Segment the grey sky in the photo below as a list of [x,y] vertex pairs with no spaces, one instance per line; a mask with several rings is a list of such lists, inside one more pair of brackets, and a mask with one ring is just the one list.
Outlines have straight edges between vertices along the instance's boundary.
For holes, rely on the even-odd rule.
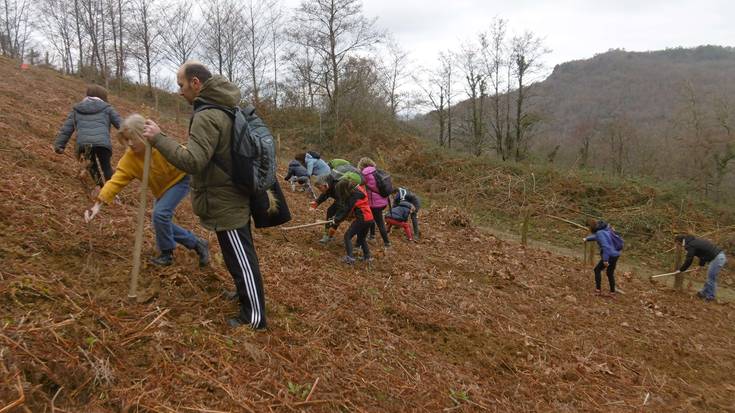
[[[439,50],[457,49],[462,40],[475,37],[481,30],[486,30],[495,15],[508,20],[511,34],[530,30],[543,39],[552,52],[545,59],[548,67],[571,60],[588,58],[612,48],[640,51],[661,49],[680,46],[691,47],[704,44],[731,45],[735,34],[735,28],[731,20],[735,13],[735,2],[723,0],[619,0],[615,1],[551,0],[517,0],[513,1],[453,0],[441,2],[421,0],[363,0],[364,11],[367,16],[377,16],[379,25],[393,33],[403,48],[410,52],[413,61],[425,67],[433,65]],[[284,0],[288,7],[296,7],[300,0]]]

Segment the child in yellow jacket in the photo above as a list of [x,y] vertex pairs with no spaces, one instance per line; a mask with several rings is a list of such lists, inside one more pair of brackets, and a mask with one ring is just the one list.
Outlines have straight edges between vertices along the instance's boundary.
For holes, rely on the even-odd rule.
[[[156,149],[152,147],[148,186],[156,197],[152,218],[156,236],[156,242],[161,255],[151,260],[154,265],[167,266],[173,264],[173,252],[177,242],[197,252],[200,266],[207,266],[209,259],[208,242],[195,236],[192,232],[180,227],[172,222],[175,209],[189,191],[189,176],[169,163]],[[116,195],[134,179],[142,180],[144,163],[145,144],[141,137],[145,120],[141,115],[133,114],[123,122],[118,138],[128,148],[118,163],[114,174],[104,185],[97,196],[97,200],[90,210],[85,211],[85,221],[90,222],[98,213],[103,203],[108,204],[112,203]]]

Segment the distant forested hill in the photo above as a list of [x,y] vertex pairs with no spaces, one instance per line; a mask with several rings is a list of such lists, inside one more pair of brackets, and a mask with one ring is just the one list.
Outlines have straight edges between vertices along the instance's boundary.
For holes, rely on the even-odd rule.
[[[648,52],[630,52],[622,50],[612,50],[589,59],[568,62],[556,66],[548,78],[532,86],[529,107],[541,120],[533,127],[530,154],[534,158],[570,166],[603,168],[617,174],[641,174],[663,178],[674,177],[688,180],[709,193],[728,192],[735,193],[735,186],[730,169],[735,168],[735,151],[731,129],[735,122],[735,47],[703,46],[691,49],[680,48]],[[467,109],[467,102],[461,102],[454,110],[459,124]],[[430,114],[423,121],[424,128],[429,124]],[[488,151],[492,152],[491,139],[487,139]],[[461,142],[463,137],[457,136],[456,141]]]

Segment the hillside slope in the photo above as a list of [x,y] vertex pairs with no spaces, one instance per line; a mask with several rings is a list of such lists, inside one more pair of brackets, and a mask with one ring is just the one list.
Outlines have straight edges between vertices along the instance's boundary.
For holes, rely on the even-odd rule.
[[[466,225],[466,212],[434,204],[423,213],[421,244],[409,244],[394,234],[395,246],[386,252],[374,244],[375,264],[347,268],[339,262],[343,247],[317,245],[318,229],[282,234],[280,230],[255,231],[264,278],[270,329],[264,333],[227,329],[223,316],[235,312],[235,305],[222,298],[222,289],[233,287],[216,248],[213,266],[204,270],[195,269],[195,254],[178,250],[176,265],[162,270],[148,267],[143,270],[143,287],[150,300],[131,304],[126,297],[137,195],[132,187],[125,192],[122,205],[106,208],[97,221],[85,226],[80,216],[89,203],[74,176],[75,161],[52,153],[50,144],[67,111],[83,89],[82,82],[40,69],[20,71],[12,61],[0,60],[7,81],[0,91],[0,287],[0,409],[20,399],[14,411],[118,412],[307,411],[586,411],[735,411],[735,389],[731,381],[735,360],[732,327],[735,317],[731,306],[700,302],[689,294],[678,294],[622,274],[618,277],[625,294],[612,300],[593,296],[590,270],[576,260],[506,242]],[[287,192],[295,223],[310,222],[319,217],[307,211],[305,194]],[[198,227],[187,201],[180,209],[176,219],[215,244],[213,235]],[[112,102],[124,116],[136,110],[155,117],[149,110],[113,97]],[[163,128],[181,137],[185,128],[162,119]],[[153,253],[151,228],[146,229],[145,255]]]

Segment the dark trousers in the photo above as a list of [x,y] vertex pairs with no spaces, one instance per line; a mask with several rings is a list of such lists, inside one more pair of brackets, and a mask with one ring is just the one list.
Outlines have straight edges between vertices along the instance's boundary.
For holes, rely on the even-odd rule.
[[344,238],[344,243],[347,257],[353,257],[353,250],[352,239],[356,234],[357,238],[357,243],[361,248],[363,252],[363,258],[366,259],[370,258],[370,253],[366,237],[373,221],[366,222],[358,219],[355,219],[345,233]]
[[[606,272],[611,292],[615,292],[615,279],[614,274],[617,262],[619,257],[610,257],[608,261],[608,267],[606,268]],[[598,263],[594,269],[596,289],[601,290],[601,274],[604,267],[604,261],[601,259]]]
[[[327,208],[326,213],[326,219],[327,221],[331,219],[336,215],[339,210],[340,206],[339,206],[338,202],[335,201]],[[331,224],[325,224],[325,234],[327,234]]]
[[417,215],[417,211],[410,213],[410,216],[412,223],[414,239],[418,240],[419,238],[419,228]]
[[379,230],[384,243],[386,245],[390,244],[387,231],[384,220],[383,215],[383,211],[385,207],[378,208],[374,208],[370,207],[373,217],[374,221],[370,228],[370,236],[373,237],[375,236],[375,227],[377,226]]
[[259,269],[258,258],[255,251],[249,224],[243,227],[233,230],[217,232],[217,236],[222,252],[224,260],[236,286],[241,308],[241,316],[248,320],[251,328],[256,329],[266,328],[265,299],[261,274]]
[[[88,171],[95,182],[100,187],[104,186],[104,182],[108,181],[112,177],[113,173],[111,162],[112,151],[106,147],[96,146],[85,146],[81,154],[89,163],[88,167]],[[105,180],[100,177],[100,168]]]

